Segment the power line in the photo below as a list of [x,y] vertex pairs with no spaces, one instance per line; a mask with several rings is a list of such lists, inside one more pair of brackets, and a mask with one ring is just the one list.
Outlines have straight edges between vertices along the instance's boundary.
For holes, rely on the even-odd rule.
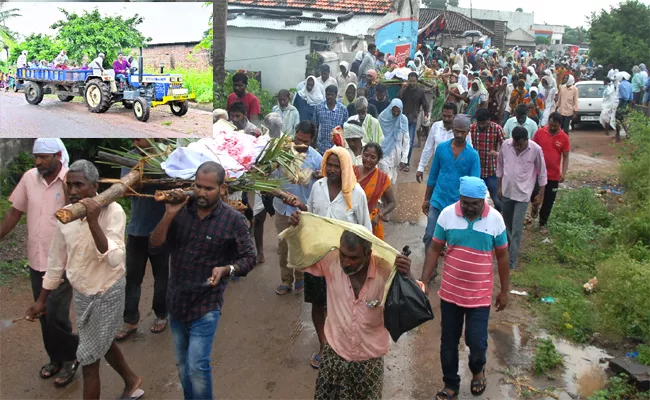
[[271,58],[276,57],[303,52],[305,52],[304,48],[303,50],[299,50],[285,53],[276,54],[268,56],[257,57],[244,59],[232,60],[226,59],[226,62],[232,62],[247,61],[254,60]]

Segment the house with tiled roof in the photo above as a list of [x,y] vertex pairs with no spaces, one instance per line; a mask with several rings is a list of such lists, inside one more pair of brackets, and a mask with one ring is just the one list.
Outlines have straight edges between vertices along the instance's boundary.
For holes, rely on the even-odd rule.
[[[355,57],[352,49],[362,36],[367,43],[374,43],[379,30],[400,17],[416,17],[420,0],[228,0],[228,9],[226,39],[226,69],[261,72],[262,87],[274,94],[280,90],[294,88],[305,76],[307,57],[316,52],[328,52],[339,37],[343,38],[348,54],[333,53],[330,57],[332,76],[337,73],[340,60],[351,61]],[[414,11],[410,6],[414,3],[418,3]]]
[[464,32],[471,31],[477,31],[481,33],[481,37],[474,37],[474,41],[481,39],[484,41],[494,36],[494,31],[486,26],[460,13],[442,9],[422,8],[419,15],[418,37],[419,41],[430,41],[434,42],[436,46],[449,47],[463,46],[472,42],[472,38],[460,37]]

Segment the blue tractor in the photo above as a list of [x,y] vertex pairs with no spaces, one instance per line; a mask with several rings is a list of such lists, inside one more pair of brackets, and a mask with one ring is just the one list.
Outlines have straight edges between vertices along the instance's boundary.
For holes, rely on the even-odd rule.
[[83,97],[88,109],[95,113],[104,113],[115,103],[122,103],[126,109],[132,109],[135,116],[139,121],[146,122],[149,118],[151,108],[169,104],[172,113],[177,116],[184,116],[189,110],[188,100],[195,98],[194,94],[189,93],[188,89],[183,87],[182,76],[178,74],[143,74],[143,67],[142,48],[139,56],[138,67],[132,67],[126,77],[126,81],[120,82],[116,81],[114,70],[66,70],[52,69],[18,68],[16,76],[16,84],[24,84],[25,98],[29,104],[37,105],[42,101],[45,94],[55,94],[62,102],[68,102],[78,96]]

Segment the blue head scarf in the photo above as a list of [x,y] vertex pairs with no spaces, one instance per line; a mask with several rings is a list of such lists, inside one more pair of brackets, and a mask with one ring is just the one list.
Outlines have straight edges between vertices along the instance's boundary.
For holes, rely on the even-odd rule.
[[[403,113],[403,104],[401,100],[396,98],[392,100],[389,106],[379,114],[379,121],[384,135],[384,139],[381,144],[382,149],[385,155],[387,156],[391,154],[395,148],[400,132],[408,132],[408,119]],[[400,115],[396,118],[392,113],[393,107],[398,107],[400,110]]]
[[485,182],[481,178],[470,176],[465,176],[460,178],[460,188],[459,192],[461,196],[478,199],[484,199],[486,196],[487,188]]

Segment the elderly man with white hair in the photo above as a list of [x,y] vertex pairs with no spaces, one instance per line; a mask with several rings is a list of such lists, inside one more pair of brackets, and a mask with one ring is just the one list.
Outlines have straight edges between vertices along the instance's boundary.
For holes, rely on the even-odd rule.
[[266,115],[264,119],[264,126],[268,132],[268,135],[272,138],[278,138],[282,136],[283,132],[283,119],[281,115],[277,113],[273,112]]
[[[27,228],[28,234],[27,251],[31,284],[34,300],[39,297],[46,269],[50,247],[57,224],[55,212],[68,202],[64,187],[69,158],[65,147],[60,139],[50,138],[48,139],[36,139],[32,150],[36,167],[25,172],[9,199],[12,204],[0,224],[0,242],[10,233],[25,213],[27,213]],[[72,298],[72,288],[68,280],[64,277],[58,288],[52,292],[46,304],[48,314],[40,316],[41,327],[44,346],[50,360],[40,368],[40,378],[47,379],[59,374],[54,382],[57,387],[65,386],[73,380],[78,365],[75,360],[79,337],[72,333],[69,311]]]
[[103,53],[99,53],[98,57],[95,59],[89,64],[89,68],[92,69],[94,74],[98,75],[102,74],[104,70],[103,65],[105,54]]

